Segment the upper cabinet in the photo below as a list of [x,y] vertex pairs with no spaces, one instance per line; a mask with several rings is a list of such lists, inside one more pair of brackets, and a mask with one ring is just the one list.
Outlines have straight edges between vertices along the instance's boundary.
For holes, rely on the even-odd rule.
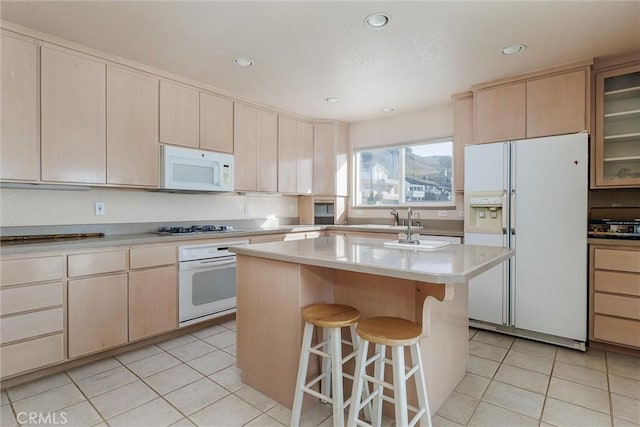
[[235,119],[234,124],[235,154],[235,191],[257,191],[274,192],[278,191],[277,184],[277,115],[245,104],[235,103],[234,112]]
[[158,163],[159,156],[158,133],[158,79],[109,65],[107,71],[107,183],[114,184],[154,187],[158,185]]
[[297,141],[297,181],[296,186],[298,194],[311,194],[313,191],[313,173],[314,168],[313,161],[314,155],[313,126],[309,123],[297,121],[296,131]]
[[640,60],[624,66],[596,73],[596,114],[594,151],[595,155],[592,162],[595,178],[594,187],[640,187]]
[[41,172],[43,181],[85,183],[106,183],[106,65],[88,56],[57,48],[42,46],[41,51]]
[[278,192],[283,193],[294,193],[298,190],[296,184],[297,176],[297,121],[284,116],[278,116]]
[[480,85],[474,91],[475,123],[475,143],[485,143],[564,134],[589,130],[589,67],[591,62],[587,61],[579,64],[574,64],[498,82]]
[[208,93],[200,92],[200,148],[214,151],[234,154],[234,128],[233,122],[234,106],[232,100],[213,95]]
[[203,92],[191,87],[165,81],[160,81],[160,142],[170,144],[221,152],[234,153],[233,131],[233,101],[228,99]]
[[1,102],[0,153],[0,179],[35,181],[39,179],[40,162],[39,157],[38,124],[38,115],[39,107],[38,100],[37,47],[34,40],[3,31],[0,35],[2,44],[1,55],[1,75],[0,98]]
[[473,95],[470,91],[465,93],[459,94],[453,96],[454,112],[454,145],[453,149],[454,163],[454,192],[464,192],[464,146],[474,144],[474,133],[473,118],[474,108]]
[[526,121],[525,117],[526,101],[526,85],[521,83],[478,90],[475,94],[476,134],[476,143],[483,143],[521,139],[525,138],[526,132]]
[[188,147],[199,148],[199,92],[195,89],[161,80],[160,85],[160,142]]
[[318,123],[313,125],[313,132],[314,138],[313,145],[314,149],[313,176],[313,193],[320,195],[330,195],[347,196],[348,186],[348,127],[344,125],[336,123]]

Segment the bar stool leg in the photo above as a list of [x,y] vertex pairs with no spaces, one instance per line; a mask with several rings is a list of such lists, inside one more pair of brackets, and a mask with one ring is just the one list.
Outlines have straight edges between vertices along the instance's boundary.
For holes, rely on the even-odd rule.
[[[352,388],[351,401],[348,416],[347,426],[355,426],[358,417],[363,388],[364,381],[363,377],[361,380],[354,380]],[[365,340],[360,340],[360,344],[358,348],[358,352],[356,356],[356,362],[354,374],[354,379],[361,377],[361,372],[363,371],[367,356],[369,343]]]
[[[321,361],[322,365],[321,369],[324,376],[321,382],[321,393],[326,396],[331,396],[331,380],[332,382],[331,373],[331,359],[322,356]],[[324,347],[324,351],[329,354],[332,354],[332,343],[330,337],[330,328],[322,328],[322,338],[317,338],[324,340],[326,343]],[[328,403],[328,401],[320,400],[324,403]]]
[[384,388],[381,383],[384,381],[385,371],[385,365],[384,361],[386,354],[386,345],[376,344],[375,347],[375,353],[378,357],[374,363],[374,377],[379,381],[378,385],[374,383],[372,392],[374,395],[378,393],[373,400],[373,405],[372,424],[375,426],[380,426],[382,422],[382,407],[383,401],[382,396],[384,392]]
[[415,366],[416,364],[420,367],[414,376],[417,392],[418,402],[420,408],[425,408],[425,414],[420,418],[420,427],[432,427],[431,417],[424,375],[422,360],[419,347],[419,343],[414,343],[410,347],[412,362]]
[[[362,340],[361,341],[357,334],[357,329],[355,324],[351,325],[350,324],[350,328],[352,347],[356,353]],[[366,420],[372,420],[372,405],[370,401],[364,408],[364,415]],[[367,382],[363,379],[363,395],[364,399],[368,398],[370,394]],[[354,378],[357,371],[354,370]]]
[[291,420],[291,427],[299,426],[304,393],[303,388],[306,386],[306,376],[310,353],[311,341],[313,333],[313,325],[309,323],[305,323],[302,346],[302,350],[300,356],[298,372]]
[[400,346],[392,346],[393,373],[394,394],[395,406],[395,415],[396,425],[400,426],[404,426],[408,425],[407,402],[406,390],[405,371],[404,347]]
[[333,421],[334,425],[340,426],[344,425],[344,407],[342,361],[342,351],[341,332],[340,328],[329,328],[329,337],[331,344],[331,373],[333,386],[332,390],[333,410]]

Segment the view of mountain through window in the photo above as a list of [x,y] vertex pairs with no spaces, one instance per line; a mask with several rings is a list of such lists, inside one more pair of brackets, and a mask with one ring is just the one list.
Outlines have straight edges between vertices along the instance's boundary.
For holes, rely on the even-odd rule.
[[453,144],[451,140],[440,141],[425,141],[409,145],[360,150],[355,153],[356,157],[355,201],[357,206],[381,206],[409,204],[413,205],[422,204],[438,206],[453,204],[453,175],[452,156]]

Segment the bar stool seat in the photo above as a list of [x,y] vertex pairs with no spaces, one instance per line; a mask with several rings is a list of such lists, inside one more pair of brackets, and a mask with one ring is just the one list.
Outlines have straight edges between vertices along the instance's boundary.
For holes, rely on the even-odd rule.
[[[291,419],[291,426],[299,426],[304,392],[333,405],[333,415],[334,425],[344,425],[344,410],[350,404],[351,399],[344,400],[343,385],[343,378],[353,379],[353,376],[343,373],[342,365],[357,355],[358,341],[355,326],[360,317],[359,311],[351,306],[336,304],[313,304],[304,309],[302,315],[305,325]],[[307,382],[307,373],[309,358],[312,353],[322,357],[322,367],[321,374]],[[323,328],[324,332],[324,340],[315,345],[311,345],[314,327]],[[342,327],[351,327],[351,342],[342,340],[341,331]],[[354,351],[342,358],[342,343],[351,345]],[[320,393],[312,388],[321,380],[321,388]]]
[[[373,426],[380,426],[382,419],[382,400],[387,401],[395,404],[395,423],[399,426],[412,426],[420,422],[421,426],[431,426],[431,418],[419,345],[422,329],[420,325],[405,319],[394,317],[375,317],[358,322],[357,333],[361,340],[356,359],[356,365],[347,425],[351,426],[360,425],[369,425],[358,419],[359,410],[372,401],[373,405],[371,417]],[[408,406],[406,392],[406,381],[414,375],[419,408]],[[385,364],[391,364],[393,368],[393,385],[384,381]],[[404,347],[410,348],[412,366],[405,366]],[[368,382],[373,383],[372,393],[362,401],[363,388],[368,389]],[[367,359],[368,346],[370,342],[376,345],[373,357]],[[366,371],[367,366],[374,362],[374,377],[369,376]],[[392,359],[387,359],[385,354],[387,346],[391,347]],[[384,387],[393,391],[393,398],[384,395]],[[416,414],[409,420],[408,411]]]

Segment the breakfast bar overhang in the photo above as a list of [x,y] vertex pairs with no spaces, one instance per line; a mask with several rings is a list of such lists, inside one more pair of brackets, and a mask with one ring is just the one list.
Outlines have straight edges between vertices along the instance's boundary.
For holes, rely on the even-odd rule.
[[452,244],[435,250],[384,247],[382,239],[356,237],[329,236],[312,239],[260,244],[231,248],[237,255],[237,364],[244,382],[288,408],[292,406],[303,327],[302,308],[312,303],[336,303],[354,306],[359,310],[363,319],[375,316],[397,316],[422,324],[421,349],[431,410],[434,414],[463,377],[468,353],[468,280],[497,265],[515,254],[514,250],[507,248]]

